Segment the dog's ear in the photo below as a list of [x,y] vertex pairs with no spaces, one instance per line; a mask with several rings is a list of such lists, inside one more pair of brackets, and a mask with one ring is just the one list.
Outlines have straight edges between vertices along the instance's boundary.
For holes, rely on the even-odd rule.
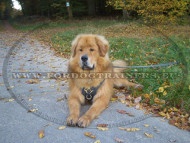
[[76,48],[81,37],[81,35],[78,35],[72,42],[72,47],[71,52],[73,58],[76,54]]
[[100,53],[101,54],[99,55],[104,57],[108,51],[109,48],[109,44],[107,40],[102,36],[96,35],[95,38],[97,44],[99,48]]

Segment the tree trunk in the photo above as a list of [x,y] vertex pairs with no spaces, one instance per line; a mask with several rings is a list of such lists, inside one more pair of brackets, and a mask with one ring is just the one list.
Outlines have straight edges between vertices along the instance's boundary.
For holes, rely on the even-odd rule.
[[94,16],[96,11],[96,5],[95,0],[88,0],[88,15],[90,16]]
[[72,10],[71,8],[70,1],[71,0],[66,0],[66,2],[69,2],[69,6],[67,6],[67,9],[70,21],[73,17]]
[[123,18],[125,19],[129,19],[130,18],[129,13],[127,10],[123,9]]

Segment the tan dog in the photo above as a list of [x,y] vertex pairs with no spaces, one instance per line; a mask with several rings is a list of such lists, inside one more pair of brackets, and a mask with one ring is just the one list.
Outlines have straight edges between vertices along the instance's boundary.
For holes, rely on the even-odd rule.
[[[122,78],[118,79],[108,78],[100,78],[96,75],[92,77],[88,76],[87,78],[74,78],[69,80],[70,94],[68,100],[68,104],[70,112],[70,116],[67,119],[67,125],[74,126],[78,125],[80,127],[85,127],[89,126],[93,119],[97,118],[103,110],[104,110],[108,107],[110,99],[112,95],[114,85],[115,86],[130,86],[135,88],[143,86],[130,82],[126,79]],[[107,40],[102,36],[96,35],[92,35],[78,35],[72,43],[72,54],[71,58],[69,62],[69,72],[74,73],[79,75],[82,73],[88,75],[95,73],[108,73],[110,74],[117,73],[121,76],[121,73],[125,69],[113,68],[113,66],[126,66],[125,62],[121,61],[116,61],[112,63],[109,59],[108,53],[109,45]],[[88,101],[92,102],[92,106],[90,108],[83,116],[79,118],[80,114],[80,106],[86,102],[84,101]]]

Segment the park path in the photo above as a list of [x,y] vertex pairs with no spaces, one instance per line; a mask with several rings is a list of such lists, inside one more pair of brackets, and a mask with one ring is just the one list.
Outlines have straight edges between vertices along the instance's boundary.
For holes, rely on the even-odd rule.
[[[101,114],[99,118],[93,121],[92,125],[88,128],[83,129],[76,127],[67,127],[63,130],[58,129],[65,121],[68,115],[67,98],[69,93],[68,84],[65,80],[56,80],[53,78],[40,78],[39,80],[26,78],[15,78],[14,73],[25,72],[45,74],[49,72],[67,72],[67,59],[56,57],[49,47],[41,45],[39,41],[30,38],[30,33],[27,34],[17,31],[6,22],[5,21],[4,31],[0,31],[0,66],[1,70],[0,75],[0,113],[1,111],[0,120],[0,142],[4,143],[15,142],[25,142],[30,143],[39,142],[50,143],[54,142],[58,143],[65,142],[79,142],[83,143],[94,142],[99,139],[103,143],[110,143],[115,142],[114,138],[118,138],[128,143],[159,143],[176,142],[183,143],[190,142],[190,133],[179,129],[168,124],[166,120],[164,123],[160,118],[151,117],[145,118],[141,121],[139,121],[144,115],[143,111],[132,108],[126,107],[126,105],[119,102],[111,103],[109,107]],[[110,130],[102,131],[96,129],[96,124],[107,124],[111,126]],[[129,132],[118,129],[118,126],[128,128],[139,128],[141,131]],[[136,117],[131,117],[127,115],[116,112],[117,109],[126,111],[131,113]],[[43,129],[46,136],[42,139],[38,138],[38,131]],[[94,139],[84,136],[84,132],[89,132],[96,136],[96,139]],[[90,107],[85,105],[82,110],[82,114]],[[153,135],[153,138],[149,138],[143,134],[148,133]],[[7,63],[2,66],[6,58]],[[13,96],[17,96],[16,100],[13,100]],[[144,127],[145,124],[149,124],[149,127]],[[6,54],[12,49],[10,55]],[[2,72],[7,70],[7,74]],[[5,81],[9,83],[4,83]]]

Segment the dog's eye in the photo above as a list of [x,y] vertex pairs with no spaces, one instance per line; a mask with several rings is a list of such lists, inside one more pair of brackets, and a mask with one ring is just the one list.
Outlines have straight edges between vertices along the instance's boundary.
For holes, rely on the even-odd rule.
[[80,51],[83,51],[81,48]]
[[94,49],[90,49],[90,51],[94,51]]

